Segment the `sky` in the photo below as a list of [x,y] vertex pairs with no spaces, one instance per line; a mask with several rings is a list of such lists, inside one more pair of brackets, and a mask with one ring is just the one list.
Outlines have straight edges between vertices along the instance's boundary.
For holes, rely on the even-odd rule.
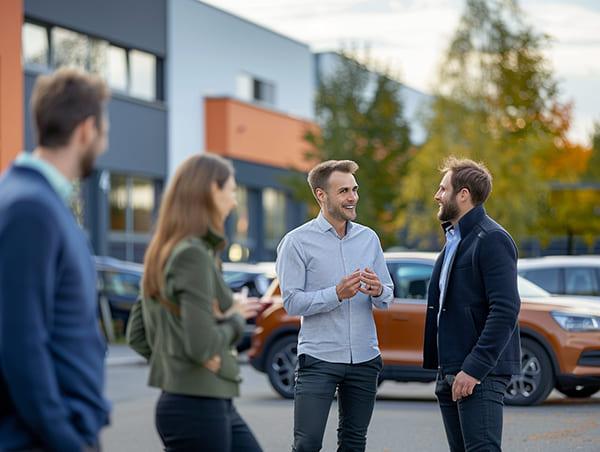
[[[426,93],[432,93],[435,76],[465,7],[466,0],[201,0],[207,3],[291,38],[308,44],[313,52],[332,51],[354,47],[368,47],[371,56],[391,69],[404,84]],[[519,4],[524,12],[526,21],[538,32],[550,35],[553,41],[546,54],[553,67],[563,101],[572,101],[574,105],[574,116],[570,134],[571,140],[589,146],[594,121],[600,122],[600,0],[520,0]]]

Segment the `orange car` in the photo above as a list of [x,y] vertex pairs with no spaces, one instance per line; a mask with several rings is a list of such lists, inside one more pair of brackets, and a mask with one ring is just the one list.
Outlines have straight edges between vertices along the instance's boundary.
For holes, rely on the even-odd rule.
[[[543,402],[554,387],[569,397],[587,397],[600,390],[600,303],[580,299],[554,296],[519,276],[519,287],[522,303],[519,319],[522,350],[522,370],[520,375],[513,377],[506,395],[506,403],[514,405],[533,405]],[[387,311],[373,309],[384,366],[379,381],[385,380],[430,382],[435,380],[436,371],[422,369],[422,351],[428,284],[437,253],[385,253],[387,264],[395,286],[395,299]],[[287,315],[283,307],[276,279],[265,296],[271,298],[272,303],[257,319],[248,358],[255,369],[267,374],[274,389],[285,398],[292,398],[296,363],[297,336],[300,328],[300,318]]]

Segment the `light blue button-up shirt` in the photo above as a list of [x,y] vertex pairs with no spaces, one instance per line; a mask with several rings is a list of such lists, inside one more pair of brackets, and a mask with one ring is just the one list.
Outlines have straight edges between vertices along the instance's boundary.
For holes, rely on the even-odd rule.
[[445,298],[449,275],[450,268],[453,262],[458,245],[461,240],[461,236],[458,224],[455,226],[451,226],[447,228],[445,233],[446,237],[446,242],[444,259],[440,275],[439,281],[440,297],[439,302],[438,323],[439,325],[439,313],[441,313]]
[[48,181],[53,188],[59,195],[67,205],[73,189],[72,183],[52,165],[45,160],[34,156],[32,153],[26,152],[21,152],[15,160],[15,165],[23,167],[28,167],[36,170],[42,174]]
[[[385,262],[379,239],[374,231],[357,223],[348,222],[345,236],[341,239],[335,229],[320,212],[317,218],[288,233],[279,244],[276,267],[282,294],[284,308],[288,314],[303,317],[298,342],[298,355],[307,354],[325,361],[339,363],[362,363],[380,355],[372,308],[386,309],[393,300],[393,284]],[[336,286],[342,278],[359,269],[363,272],[366,267],[375,272],[383,285],[380,297],[373,297],[360,291],[352,298],[339,301],[336,292]]]

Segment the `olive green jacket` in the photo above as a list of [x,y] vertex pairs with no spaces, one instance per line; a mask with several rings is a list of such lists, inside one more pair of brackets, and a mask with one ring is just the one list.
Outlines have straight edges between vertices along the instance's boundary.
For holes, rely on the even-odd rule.
[[[205,238],[190,237],[183,240],[175,246],[166,263],[164,271],[165,283],[162,297],[179,307],[179,315],[168,309],[156,299],[140,295],[131,311],[127,329],[127,343],[138,353],[148,359],[150,366],[149,385],[160,388],[168,392],[188,395],[225,398],[237,397],[240,378],[235,345],[243,334],[245,320],[241,315],[235,314],[222,320],[217,319],[214,313],[213,300],[217,300],[222,313],[232,305],[232,293],[224,281],[215,254],[215,247],[221,238],[209,232]],[[215,374],[202,364],[218,354],[222,356],[221,369]]]

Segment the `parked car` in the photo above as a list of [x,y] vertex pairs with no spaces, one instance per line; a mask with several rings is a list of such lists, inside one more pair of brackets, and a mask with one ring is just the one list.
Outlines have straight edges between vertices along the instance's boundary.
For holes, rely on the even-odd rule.
[[555,294],[599,297],[600,302],[600,256],[596,255],[589,256],[551,256],[535,258],[527,258],[519,259],[518,266],[519,274],[551,293]]
[[[506,403],[514,405],[533,405],[543,402],[554,387],[569,397],[587,397],[600,390],[600,304],[586,300],[554,296],[519,276],[518,282],[522,303],[519,318],[522,352],[522,373],[512,379],[506,395]],[[437,253],[385,253],[387,264],[395,286],[395,299],[388,311],[373,309],[384,366],[379,381],[390,380],[402,382],[429,382],[435,380],[436,371],[422,369],[422,351],[428,286]],[[297,360],[297,339],[301,318],[289,316],[283,308],[278,283],[275,279],[265,297],[273,302],[258,318],[249,355],[250,362],[255,369],[266,373],[274,389],[285,398],[293,398],[294,372]]]
[[[247,296],[261,298],[267,291],[271,282],[275,277],[275,262],[239,263],[225,262],[223,265],[223,278],[233,292],[239,292],[245,287],[248,291]],[[255,326],[255,319],[247,319],[244,335],[242,339],[237,345],[238,352],[242,352],[250,349],[251,339]],[[264,302],[262,308],[266,308],[268,302]]]
[[131,309],[139,293],[143,269],[143,265],[104,256],[94,256],[97,273],[98,292],[100,313],[104,331],[108,340],[113,340],[115,331],[113,330],[114,320],[120,333],[124,334]]
[[248,296],[261,298],[264,295],[275,276],[275,262],[241,263],[225,262],[223,265],[223,278],[233,292],[239,292],[245,286],[248,290]]
[[[111,257],[95,256],[95,260],[98,278],[98,284],[99,306],[103,329],[108,339],[113,341],[115,333],[124,334],[131,309],[139,293],[143,269],[143,264],[124,261]],[[245,286],[248,290],[248,296],[260,298],[264,294],[275,275],[275,264],[270,262],[257,263],[259,264],[239,263],[223,263],[223,277],[228,285],[234,292],[238,292]],[[254,318],[248,321],[244,337],[238,345],[238,351],[243,351],[249,348],[251,335],[254,329]],[[112,328],[116,323],[117,331]]]

